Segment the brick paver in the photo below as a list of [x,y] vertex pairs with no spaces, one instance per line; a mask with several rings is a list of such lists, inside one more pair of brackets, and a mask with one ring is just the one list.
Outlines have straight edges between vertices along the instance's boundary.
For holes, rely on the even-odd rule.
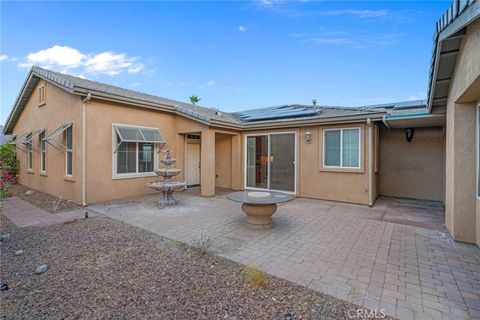
[[[188,193],[178,196],[179,202],[177,207],[158,209],[154,207],[152,197],[92,206],[91,210],[148,230],[163,236],[188,243],[203,233],[215,238],[213,251],[220,255],[238,262],[256,267],[268,273],[369,308],[383,308],[390,315],[403,319],[463,319],[480,318],[480,249],[475,246],[453,241],[437,221],[429,222],[424,218],[423,223],[432,229],[383,221],[383,216],[396,216],[397,221],[405,220],[400,213],[395,213],[395,208],[408,215],[408,203],[402,207],[393,199],[393,210],[385,198],[379,207],[369,208],[364,206],[305,199],[296,199],[280,206],[274,217],[275,228],[268,230],[251,230],[245,227],[245,218],[238,205],[220,196],[212,198],[203,198]],[[439,209],[425,207],[426,215],[431,215]],[[415,216],[422,214],[416,207]]]

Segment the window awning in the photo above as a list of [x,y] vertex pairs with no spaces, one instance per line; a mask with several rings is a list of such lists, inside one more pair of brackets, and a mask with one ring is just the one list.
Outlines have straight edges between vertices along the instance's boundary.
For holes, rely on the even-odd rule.
[[18,149],[24,152],[26,152],[26,149],[22,149],[23,145],[32,133],[32,132],[29,131],[22,134],[13,138],[11,143],[15,145]]
[[114,125],[114,127],[119,139],[115,153],[122,142],[139,142],[144,143],[165,144],[166,140],[165,139],[158,128],[148,128],[129,126]]
[[35,136],[46,130],[44,129],[39,129],[26,136],[25,140],[21,143],[28,144],[29,144],[33,146],[32,141],[34,137]]
[[18,145],[16,144],[24,143],[28,138],[31,133],[32,135],[32,132],[27,132],[17,136],[15,136],[12,141],[12,144]]
[[[54,147],[58,149],[56,145],[57,144],[63,147],[63,148],[67,149],[67,148],[63,143],[58,140],[55,139],[66,130],[72,126],[72,125],[71,121],[70,123],[64,123],[42,139]],[[55,142],[56,144],[55,144],[51,142]]]

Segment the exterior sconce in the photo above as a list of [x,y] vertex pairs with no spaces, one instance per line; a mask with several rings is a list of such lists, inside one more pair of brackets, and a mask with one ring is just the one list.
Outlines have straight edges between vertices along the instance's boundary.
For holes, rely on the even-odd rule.
[[310,144],[312,140],[312,133],[309,131],[308,130],[305,134],[305,139],[308,144]]
[[405,131],[407,141],[410,142],[412,141],[414,133],[414,128],[407,128]]

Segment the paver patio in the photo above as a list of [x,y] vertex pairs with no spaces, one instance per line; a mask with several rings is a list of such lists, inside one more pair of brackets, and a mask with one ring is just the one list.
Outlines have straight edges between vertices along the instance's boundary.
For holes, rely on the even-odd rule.
[[[185,192],[177,196],[179,202],[178,206],[161,209],[155,208],[153,196],[94,205],[88,209],[109,216],[169,238],[189,243],[203,233],[215,238],[213,251],[220,255],[238,262],[256,267],[268,273],[369,308],[384,308],[388,314],[403,319],[457,319],[480,318],[480,249],[473,245],[456,242],[445,232],[441,222],[442,207],[423,203],[391,199],[380,199],[374,208],[357,205],[307,199],[296,199],[280,206],[274,217],[275,228],[268,230],[251,230],[245,227],[245,217],[238,204],[227,200],[223,194],[209,199],[200,197],[193,192]],[[424,225],[428,228],[389,222],[400,221],[410,224]]]

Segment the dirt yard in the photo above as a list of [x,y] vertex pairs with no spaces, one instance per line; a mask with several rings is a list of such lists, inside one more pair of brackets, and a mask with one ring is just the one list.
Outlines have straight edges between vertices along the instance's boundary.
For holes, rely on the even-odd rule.
[[20,184],[11,185],[9,190],[12,196],[17,197],[30,203],[46,211],[51,213],[55,213],[71,209],[78,208],[78,207],[74,202],[56,197],[52,195],[29,188],[26,187]]

